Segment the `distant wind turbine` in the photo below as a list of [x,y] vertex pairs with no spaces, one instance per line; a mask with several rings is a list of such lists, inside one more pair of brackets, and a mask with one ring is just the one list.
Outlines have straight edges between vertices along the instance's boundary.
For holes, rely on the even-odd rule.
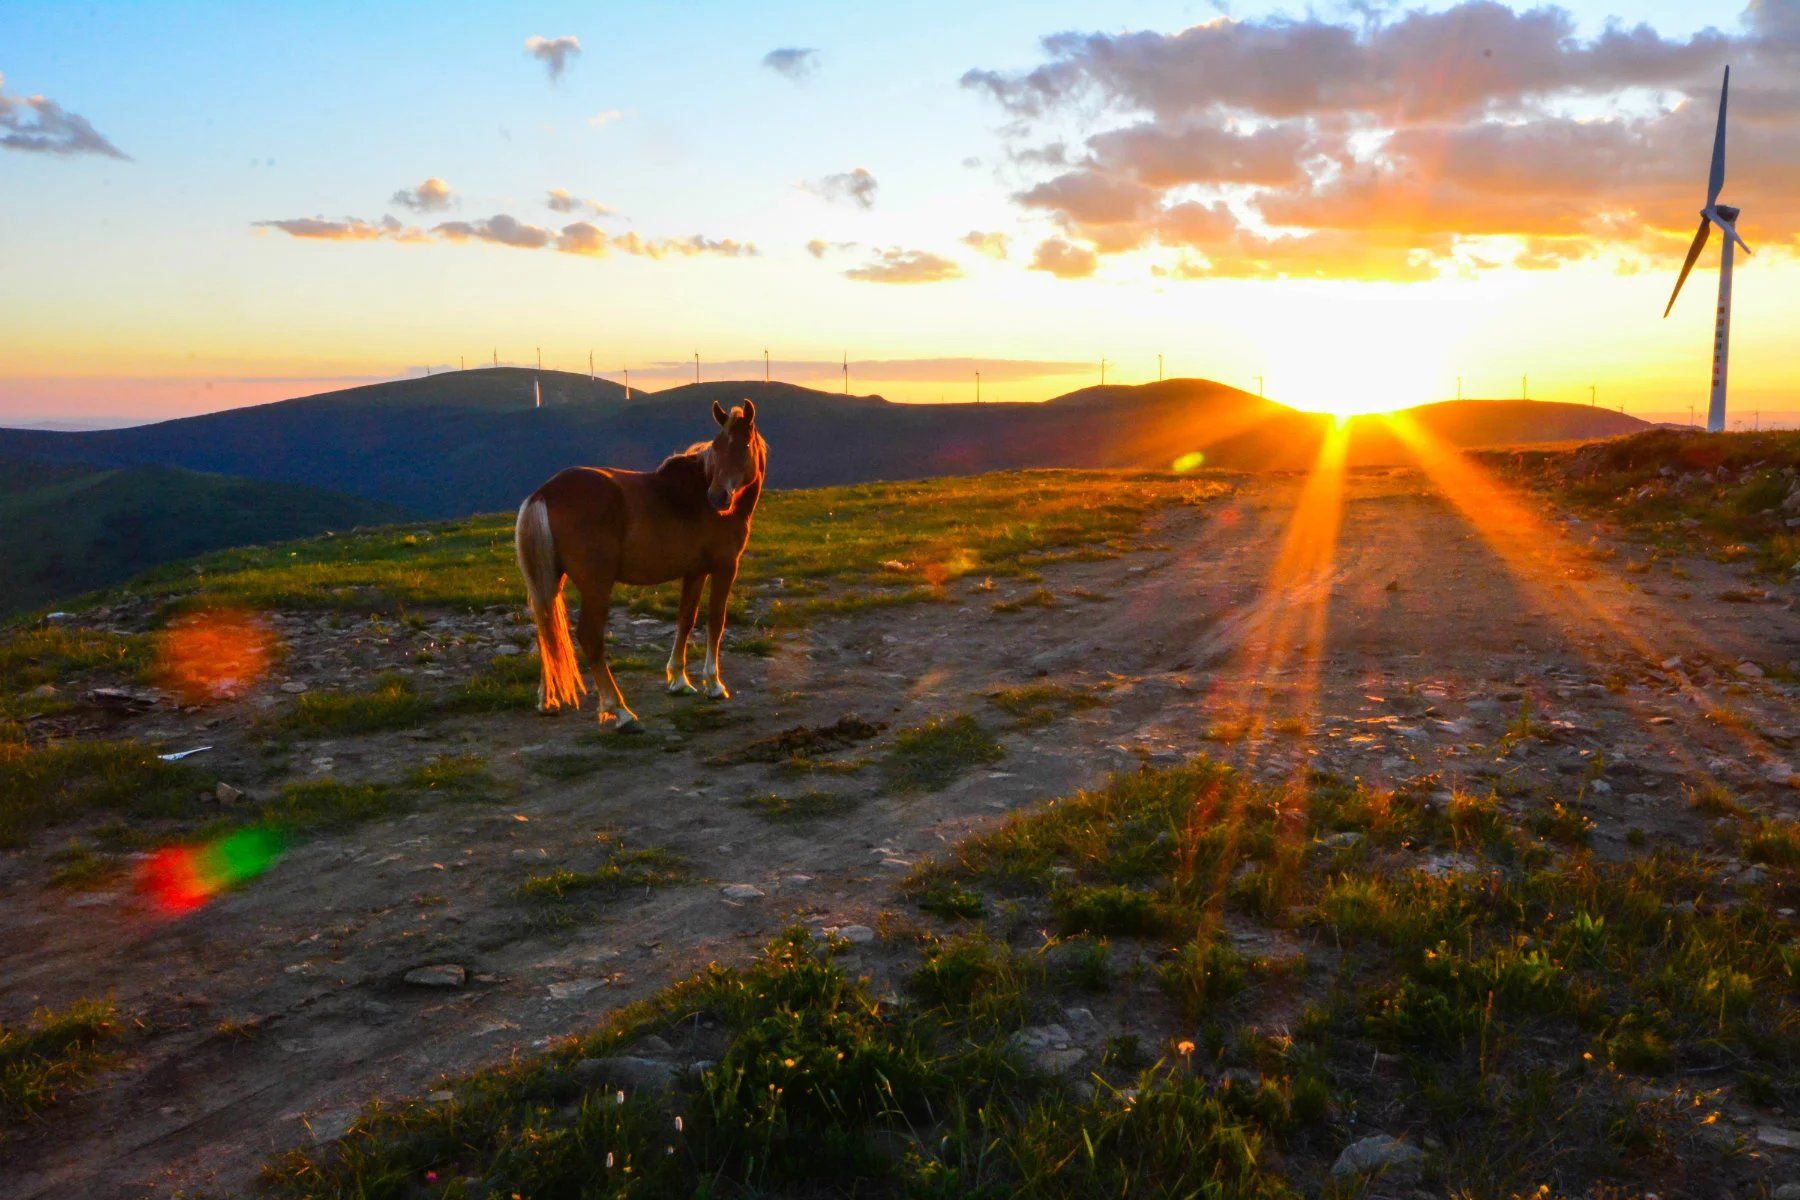
[[1718,226],[1723,238],[1710,398],[1707,425],[1709,432],[1722,432],[1726,427],[1727,383],[1734,247],[1742,247],[1747,255],[1750,251],[1737,232],[1735,225],[1742,210],[1716,203],[1724,183],[1726,152],[1726,130],[1729,72],[1728,65],[1724,73],[1705,205],[1701,211],[1699,225],[1664,314],[1667,318],[1682,287],[1707,241],[1712,226]]

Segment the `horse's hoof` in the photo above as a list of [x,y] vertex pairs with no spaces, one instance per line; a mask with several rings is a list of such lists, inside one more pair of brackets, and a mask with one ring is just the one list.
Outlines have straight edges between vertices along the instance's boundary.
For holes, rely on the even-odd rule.
[[706,694],[709,698],[722,700],[730,698],[731,694],[728,688],[719,680],[715,678],[707,687]]
[[615,728],[615,732],[623,734],[630,733],[641,733],[644,729],[644,725],[635,714],[628,712],[619,716]]
[[667,689],[670,694],[697,694],[699,690],[685,675],[680,677],[672,678],[668,681]]

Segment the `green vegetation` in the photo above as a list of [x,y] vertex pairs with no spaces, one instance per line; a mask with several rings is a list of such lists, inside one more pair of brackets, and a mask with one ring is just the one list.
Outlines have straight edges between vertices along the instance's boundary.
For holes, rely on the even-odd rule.
[[[754,1194],[864,1194],[916,1198],[1355,1194],[1328,1171],[1345,1144],[1379,1129],[1427,1150],[1413,1186],[1450,1196],[1635,1195],[1697,1177],[1755,1194],[1760,1161],[1742,1158],[1722,1100],[1788,1108],[1800,1102],[1800,1022],[1791,931],[1771,906],[1799,882],[1775,851],[1764,888],[1745,894],[1702,858],[1663,854],[1612,864],[1539,837],[1488,796],[1437,800],[1427,787],[1380,793],[1316,774],[1302,795],[1252,786],[1226,768],[1204,763],[1133,774],[1005,822],[917,871],[909,884],[920,908],[957,926],[949,936],[893,924],[885,973],[906,980],[903,1003],[880,1001],[836,959],[845,948],[792,930],[744,970],[709,969],[555,1049],[453,1082],[450,1101],[373,1108],[336,1147],[299,1151],[271,1166],[266,1181],[280,1195],[328,1197],[592,1194],[705,1195],[718,1179]],[[1079,1007],[1092,1013],[1073,1069],[1054,1067],[1026,1049]],[[671,1061],[667,1088],[618,1088],[606,1079],[603,1055],[649,1053]],[[1784,846],[1792,834],[1745,822],[1745,837]],[[674,1052],[637,1048],[651,1034]]]
[[1019,729],[1028,729],[1044,726],[1069,713],[1099,706],[1104,702],[1091,693],[1063,685],[1040,683],[1014,686],[990,694],[987,699],[997,708],[1013,717]]
[[814,791],[784,796],[773,794],[754,797],[740,802],[740,806],[748,809],[767,820],[780,823],[795,823],[835,818],[849,814],[859,806],[859,800],[853,796]]
[[29,717],[59,713],[70,704],[63,693],[73,679],[99,672],[131,679],[140,678],[149,666],[151,647],[149,638],[56,626],[14,630],[9,634],[0,634],[0,743],[23,740],[22,722]]
[[22,1027],[0,1021],[0,1143],[21,1125],[80,1088],[114,1060],[106,1045],[119,1037],[123,1029],[112,1004],[99,1001],[84,1001],[60,1011],[39,1011]]
[[[732,602],[767,628],[801,624],[820,615],[944,598],[944,585],[970,574],[990,576],[1028,573],[1055,554],[1116,555],[1149,513],[1171,504],[1203,504],[1227,492],[1228,485],[1215,479],[1144,472],[1022,471],[972,477],[769,493],[757,513],[756,530]],[[441,607],[471,608],[519,602],[520,588],[512,553],[512,516],[507,514],[448,522],[389,526],[276,545],[226,550],[189,563],[158,569],[134,582],[132,590],[177,605],[222,604],[252,609],[321,608],[366,612]],[[673,587],[628,592],[631,610],[672,617],[677,594]],[[754,635],[727,649],[749,654],[767,652],[768,643]]]
[[661,847],[630,849],[612,843],[610,837],[602,837],[607,849],[601,864],[587,872],[562,868],[529,878],[516,889],[518,898],[538,902],[559,902],[578,894],[601,897],[616,895],[628,890],[665,887],[687,882],[691,877],[690,869],[678,854]]
[[150,566],[239,542],[269,542],[397,519],[403,513],[394,506],[308,487],[206,474],[163,465],[116,468],[57,467],[2,461],[6,481],[0,484],[0,560],[9,564],[0,578],[0,615],[133,576]]
[[972,768],[1004,758],[1004,748],[970,715],[947,718],[935,718],[923,724],[900,732],[883,763],[883,769],[889,784],[899,791],[934,791],[942,789]]
[[[1669,430],[1653,431],[1564,451],[1524,451],[1492,455],[1493,460],[1530,485],[1569,502],[1582,511],[1641,532],[1662,545],[1691,545],[1696,535],[1710,545],[1713,556],[1728,560],[1747,558],[1766,572],[1786,574],[1800,564],[1800,530],[1787,528],[1786,520],[1800,514],[1793,497],[1800,489],[1800,432],[1706,434]],[[1652,563],[1633,564],[1646,572]]]
[[18,847],[31,833],[98,811],[110,811],[135,819],[173,819],[191,815],[197,810],[196,795],[211,784],[210,776],[190,764],[161,762],[153,748],[137,741],[58,741],[35,747],[21,742],[0,742],[0,847]]

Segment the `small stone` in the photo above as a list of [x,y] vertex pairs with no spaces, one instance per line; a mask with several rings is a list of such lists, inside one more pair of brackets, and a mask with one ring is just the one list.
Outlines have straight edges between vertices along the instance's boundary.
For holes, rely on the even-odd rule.
[[427,1094],[426,1099],[431,1102],[441,1104],[450,1102],[454,1100],[454,1092],[447,1090],[438,1090]]
[[662,1057],[674,1054],[674,1047],[668,1042],[659,1036],[652,1034],[638,1039],[632,1046],[642,1056],[651,1056]]
[[762,898],[765,894],[762,890],[754,885],[746,883],[738,883],[724,886],[721,890],[722,895],[729,900],[744,901]]
[[507,657],[521,655],[523,652],[520,647],[509,643],[503,643],[495,648],[494,653],[496,657]]
[[577,1081],[588,1087],[622,1088],[628,1091],[662,1092],[673,1088],[677,1078],[677,1069],[670,1064],[653,1059],[630,1056],[615,1056],[580,1060],[574,1065],[573,1074]]
[[289,680],[279,684],[279,691],[290,694],[300,694],[309,691],[309,685],[303,681],[295,680]]
[[403,977],[405,983],[415,986],[435,988],[459,988],[464,986],[467,980],[467,972],[463,966],[455,964],[437,964],[417,967],[407,971]]
[[1774,1200],[1800,1200],[1800,1182],[1784,1184],[1776,1188],[1773,1194]]
[[1327,836],[1320,839],[1320,845],[1330,848],[1346,848],[1355,846],[1363,840],[1363,834],[1356,831],[1341,831]]
[[1683,665],[1683,659],[1679,656],[1673,656],[1662,661],[1660,665],[1663,670],[1670,671],[1679,670]]
[[1332,1166],[1331,1173],[1339,1177],[1364,1174],[1414,1166],[1423,1160],[1424,1154],[1413,1146],[1385,1134],[1376,1134],[1348,1145]]
[[1737,673],[1743,676],[1753,678],[1762,678],[1765,674],[1764,670],[1756,663],[1747,660],[1737,664],[1736,669]]
[[220,805],[231,805],[235,804],[243,799],[244,793],[239,789],[221,780],[216,786],[213,796]]
[[554,1000],[566,1000],[575,999],[606,985],[606,980],[595,978],[580,979],[556,982],[549,984],[547,990],[550,998]]
[[787,886],[805,886],[813,882],[813,877],[809,875],[796,873],[784,876],[782,879],[782,883]]
[[1757,1129],[1756,1140],[1761,1144],[1784,1150],[1800,1150],[1800,1131],[1774,1126],[1762,1126]]
[[873,942],[876,936],[874,929],[865,925],[853,924],[839,927],[836,932],[838,936],[854,944],[867,944]]

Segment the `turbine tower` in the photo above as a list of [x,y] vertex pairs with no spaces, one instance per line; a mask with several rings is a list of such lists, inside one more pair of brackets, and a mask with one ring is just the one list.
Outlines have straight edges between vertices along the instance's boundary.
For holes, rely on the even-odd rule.
[[1729,84],[1729,66],[1724,73],[1705,207],[1700,212],[1699,225],[1665,312],[1667,318],[1682,287],[1706,243],[1712,226],[1717,225],[1723,237],[1709,409],[1707,427],[1710,432],[1723,432],[1726,427],[1727,384],[1734,247],[1742,247],[1747,255],[1750,251],[1737,232],[1735,224],[1742,210],[1716,203],[1724,183],[1727,103]]

